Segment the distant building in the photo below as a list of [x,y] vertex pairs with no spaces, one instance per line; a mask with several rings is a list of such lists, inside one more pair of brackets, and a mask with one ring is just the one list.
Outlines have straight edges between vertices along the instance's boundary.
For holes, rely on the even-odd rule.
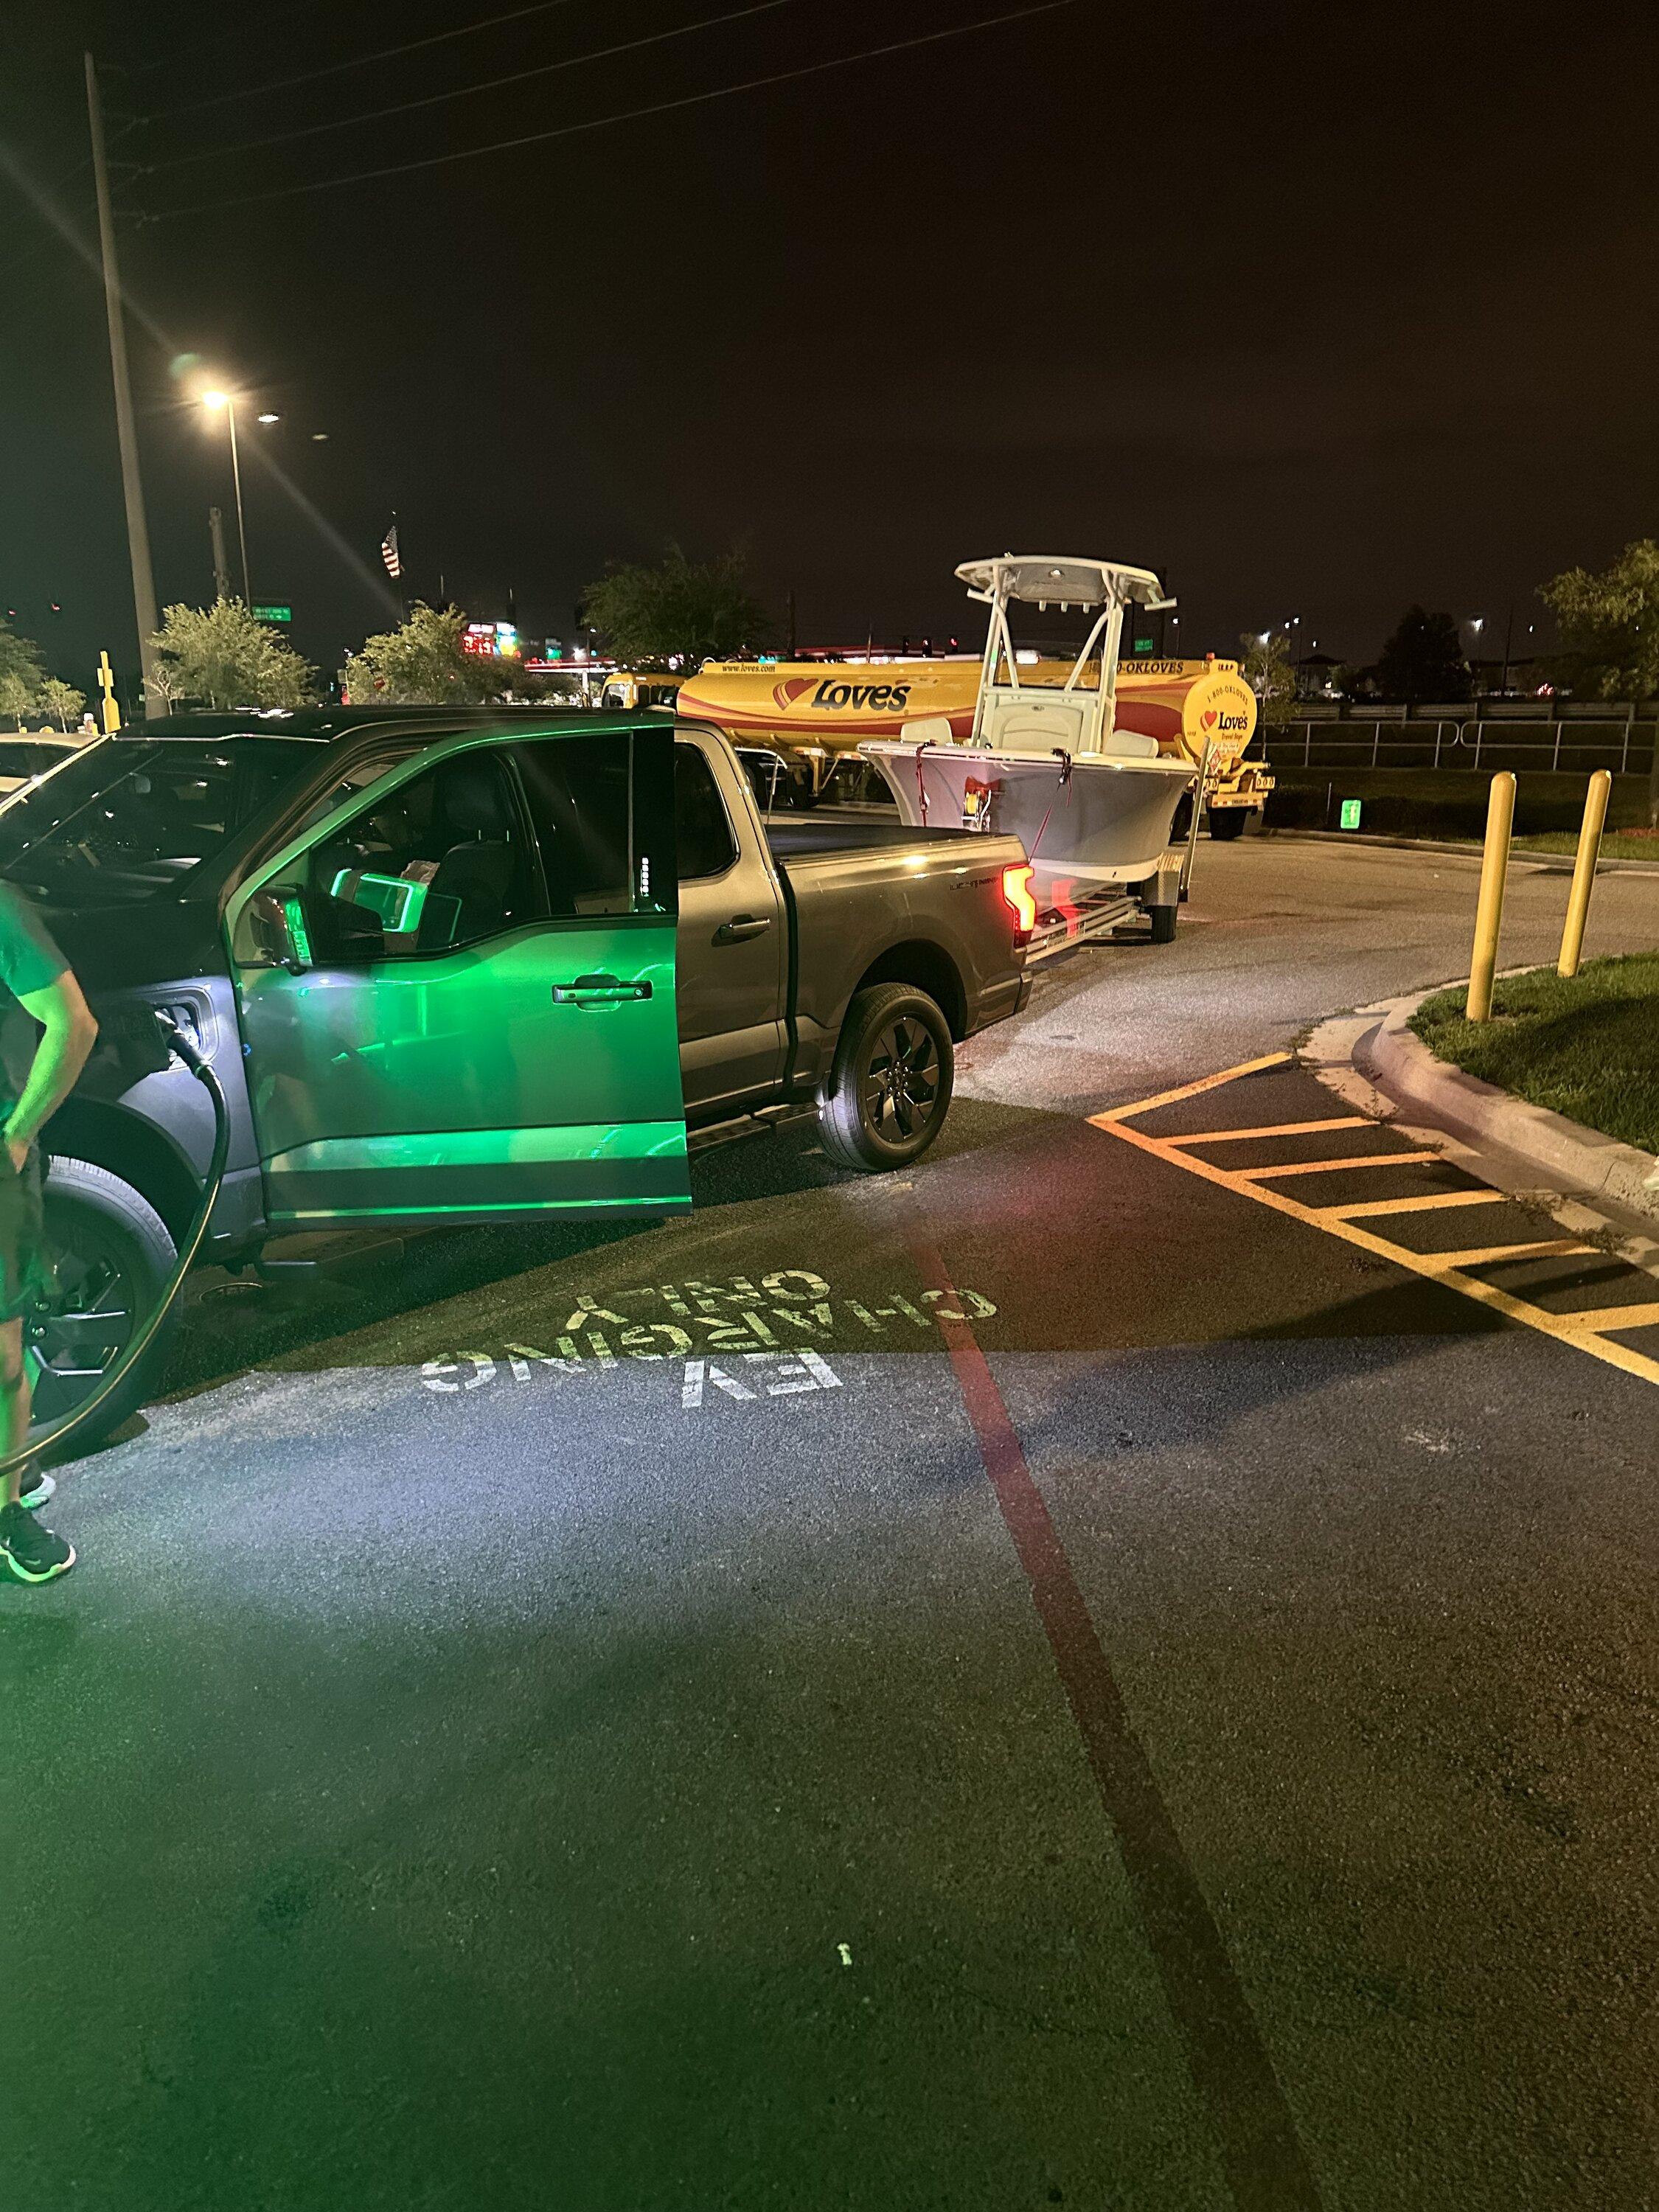
[[1343,665],[1334,656],[1317,652],[1310,653],[1293,662],[1297,698],[1304,699],[1331,699],[1340,696],[1334,682]]

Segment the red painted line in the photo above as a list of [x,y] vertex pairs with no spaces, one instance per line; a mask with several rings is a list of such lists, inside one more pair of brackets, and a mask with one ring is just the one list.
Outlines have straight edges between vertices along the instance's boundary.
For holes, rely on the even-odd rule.
[[1242,2212],[1318,2212],[1318,2191],[1255,2020],[1127,1711],[1061,1540],[1031,1474],[1014,1425],[939,1252],[925,1236],[913,1231],[908,1243],[919,1273],[929,1288],[945,1294],[934,1310],[994,1492],[1027,1581],[1110,1822],[1194,2084],[1215,2128],[1231,2197]]

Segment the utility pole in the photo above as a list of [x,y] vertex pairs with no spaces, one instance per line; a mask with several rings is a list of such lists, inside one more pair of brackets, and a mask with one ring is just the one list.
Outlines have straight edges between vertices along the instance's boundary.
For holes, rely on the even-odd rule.
[[138,462],[100,101],[94,58],[87,52],[84,64],[117,425],[143,679],[144,714],[161,703],[154,638],[159,622],[147,524]]
[[222,513],[218,507],[212,505],[208,512],[212,553],[216,601],[230,599],[231,589],[224,539]]

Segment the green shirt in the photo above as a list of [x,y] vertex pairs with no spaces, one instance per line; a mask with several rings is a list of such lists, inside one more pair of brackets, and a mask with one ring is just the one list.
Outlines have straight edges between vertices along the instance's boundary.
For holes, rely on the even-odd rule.
[[12,1110],[24,1087],[40,1041],[40,1028],[18,1001],[49,987],[67,972],[68,964],[32,904],[12,887],[0,882],[0,1118]]

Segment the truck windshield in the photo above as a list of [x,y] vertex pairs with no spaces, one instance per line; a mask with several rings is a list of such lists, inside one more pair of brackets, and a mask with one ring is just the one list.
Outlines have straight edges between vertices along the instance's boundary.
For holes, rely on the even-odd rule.
[[318,756],[314,744],[260,737],[220,743],[119,741],[94,745],[0,809],[0,867],[8,879],[57,902],[137,903],[177,891],[195,870],[238,834]]

